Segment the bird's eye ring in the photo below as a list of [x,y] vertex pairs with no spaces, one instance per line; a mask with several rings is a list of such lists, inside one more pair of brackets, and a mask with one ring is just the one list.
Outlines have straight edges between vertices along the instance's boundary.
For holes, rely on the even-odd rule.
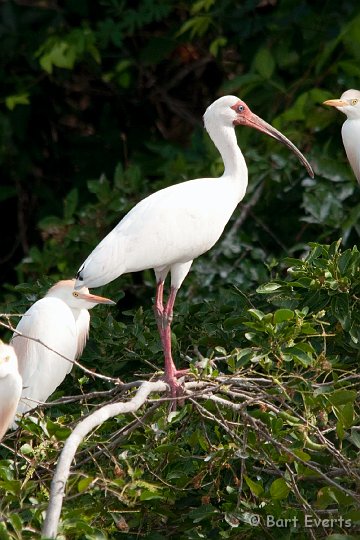
[[237,112],[242,113],[245,109],[246,108],[242,105],[239,105],[237,108]]
[[74,297],[78,297],[79,295],[79,293],[75,291],[72,292],[74,293],[72,293]]
[[4,359],[4,362],[9,362],[10,360],[10,356],[6,356]]
[[356,105],[357,104],[359,100],[357,99],[352,99],[351,102],[352,105]]

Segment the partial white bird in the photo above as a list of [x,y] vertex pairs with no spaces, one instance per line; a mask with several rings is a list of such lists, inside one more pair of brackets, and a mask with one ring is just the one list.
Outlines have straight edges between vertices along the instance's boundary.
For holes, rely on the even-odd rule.
[[[237,205],[245,195],[248,182],[248,174],[245,160],[238,146],[234,128],[238,125],[247,125],[265,133],[285,144],[296,154],[312,177],[313,172],[309,163],[296,147],[281,133],[251,112],[248,106],[236,96],[224,96],[209,106],[204,115],[205,127],[224,160],[224,174],[219,178],[202,178],[174,185],[154,193],[138,203],[100,243],[81,266],[77,275],[76,288],[83,286],[96,287],[108,283],[124,273],[154,268],[157,284],[154,310],[164,352],[165,364],[165,381],[169,384],[173,398],[181,392],[177,379],[185,370],[176,370],[171,351],[171,332],[170,327],[173,315],[173,308],[177,292],[190,269],[193,259],[209,250],[218,240]],[[169,297],[165,307],[163,303],[164,280],[170,271],[171,285]]]
[[17,414],[21,414],[36,407],[40,403],[45,402],[61,383],[65,377],[72,369],[74,359],[80,356],[85,346],[89,331],[90,317],[88,310],[99,304],[116,304],[111,299],[89,294],[88,288],[84,287],[77,291],[74,290],[74,280],[64,280],[55,284],[42,299],[36,301],[22,317],[17,326],[11,342],[18,357],[19,369],[23,382],[23,389],[21,399],[17,409]]
[[22,390],[22,379],[19,373],[17,357],[13,347],[3,343],[0,339],[0,442],[14,418],[21,394]]
[[344,92],[339,99],[332,99],[324,101],[323,104],[331,106],[336,108],[347,116],[347,118],[343,124],[342,129],[342,137],[343,143],[347,156],[349,162],[358,182],[360,183],[360,91],[351,89]]

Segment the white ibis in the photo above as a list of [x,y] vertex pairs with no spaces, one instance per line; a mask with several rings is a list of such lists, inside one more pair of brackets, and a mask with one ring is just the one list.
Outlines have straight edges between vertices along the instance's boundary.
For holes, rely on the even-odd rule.
[[360,184],[360,91],[351,89],[344,92],[339,99],[332,99],[324,101],[323,104],[331,106],[336,108],[347,116],[347,118],[343,124],[342,129],[342,138],[348,160],[355,175]]
[[18,361],[13,347],[0,341],[0,441],[1,441],[11,422],[12,424],[22,391],[22,380],[18,370]]
[[35,407],[40,403],[47,400],[71,370],[73,365],[72,361],[81,354],[85,346],[89,331],[90,317],[88,310],[99,304],[116,304],[109,299],[89,294],[88,288],[84,287],[74,292],[74,280],[63,280],[51,287],[44,297],[34,303],[23,316],[15,329],[20,335],[15,332],[11,341],[16,353],[23,382],[23,389],[21,399],[17,409],[17,414],[21,414]]
[[[283,135],[273,127],[254,114],[244,102],[233,96],[226,96],[218,99],[207,108],[204,117],[205,127],[224,160],[224,174],[219,178],[201,178],[177,184],[154,193],[137,204],[99,244],[80,267],[77,275],[76,288],[81,286],[96,287],[106,284],[125,273],[154,268],[157,285],[154,309],[165,358],[165,381],[169,384],[172,398],[181,393],[177,379],[185,370],[176,370],[171,351],[171,325],[174,304],[177,292],[190,269],[193,259],[209,250],[218,240],[237,205],[245,195],[248,182],[248,174],[245,160],[236,140],[235,125],[245,125],[263,132],[283,143],[296,154],[312,177],[314,173],[309,163],[296,147]],[[171,286],[166,306],[163,302],[164,281],[171,272]]]

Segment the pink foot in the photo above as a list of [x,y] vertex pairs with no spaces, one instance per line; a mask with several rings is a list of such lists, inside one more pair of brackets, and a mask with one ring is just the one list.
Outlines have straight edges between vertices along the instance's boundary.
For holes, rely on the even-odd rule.
[[181,399],[184,395],[184,390],[182,386],[178,381],[178,378],[184,375],[190,371],[187,369],[183,369],[181,370],[172,370],[169,372],[165,372],[163,379],[169,386],[170,390],[170,397],[174,400],[171,405],[171,410],[176,410],[176,405],[178,401],[182,406],[185,402]]
[[178,381],[176,376],[172,376],[172,377],[168,376],[164,376],[164,378],[165,382],[169,385],[170,389],[170,394],[173,399],[175,399],[180,396],[183,395],[183,389],[181,385]]

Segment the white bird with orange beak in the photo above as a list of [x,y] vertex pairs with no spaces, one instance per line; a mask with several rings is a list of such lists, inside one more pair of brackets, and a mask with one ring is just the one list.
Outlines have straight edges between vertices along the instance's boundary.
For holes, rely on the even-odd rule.
[[341,132],[343,143],[347,156],[349,162],[358,182],[360,183],[360,91],[351,89],[344,92],[339,99],[332,99],[324,101],[323,104],[334,107],[346,115],[348,117],[343,124]]
[[51,287],[44,297],[33,304],[23,316],[19,322],[11,342],[17,355],[19,370],[23,383],[23,388],[20,402],[17,409],[18,415],[34,408],[39,404],[44,403],[62,382],[73,366],[73,361],[82,354],[89,333],[90,315],[88,310],[99,304],[116,304],[112,300],[103,297],[90,294],[87,288],[83,287],[79,290],[74,290],[74,280],[63,280]]

